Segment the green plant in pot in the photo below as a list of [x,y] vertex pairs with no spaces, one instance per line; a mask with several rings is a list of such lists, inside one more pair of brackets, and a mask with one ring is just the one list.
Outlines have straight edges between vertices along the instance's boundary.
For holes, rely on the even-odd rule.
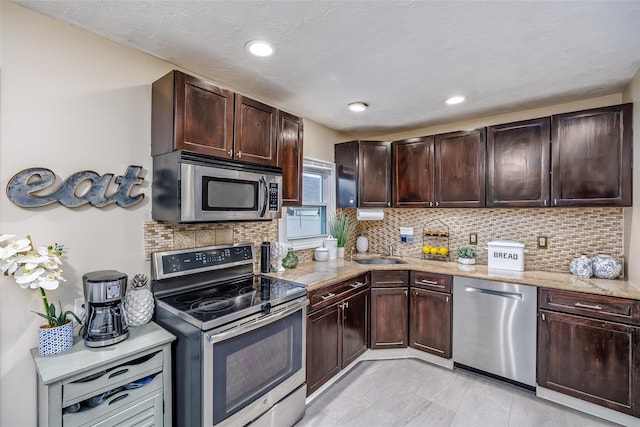
[[458,249],[457,248],[458,262],[462,264],[475,264],[476,260],[476,249],[469,247],[462,247]]
[[71,347],[73,343],[73,323],[68,316],[72,316],[80,324],[80,319],[71,311],[63,311],[60,301],[58,312],[54,304],[49,304],[46,291],[57,289],[60,283],[65,280],[62,275],[61,262],[60,258],[64,250],[63,245],[57,244],[33,248],[30,237],[23,239],[13,240],[14,235],[1,235],[0,240],[0,270],[4,273],[13,277],[18,285],[23,289],[39,289],[45,313],[35,313],[46,319],[47,323],[39,328],[39,351],[41,355],[58,353]]
[[344,256],[344,248],[347,241],[350,236],[354,231],[354,225],[349,222],[349,218],[341,211],[333,215],[329,220],[329,226],[330,234],[337,240],[338,254],[339,257],[342,252],[342,256]]

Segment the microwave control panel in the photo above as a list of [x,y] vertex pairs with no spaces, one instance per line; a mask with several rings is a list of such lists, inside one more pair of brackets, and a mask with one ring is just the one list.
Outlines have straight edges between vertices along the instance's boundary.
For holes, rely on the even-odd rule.
[[278,184],[276,183],[269,183],[269,211],[277,211],[281,208],[278,205],[278,197],[279,193]]

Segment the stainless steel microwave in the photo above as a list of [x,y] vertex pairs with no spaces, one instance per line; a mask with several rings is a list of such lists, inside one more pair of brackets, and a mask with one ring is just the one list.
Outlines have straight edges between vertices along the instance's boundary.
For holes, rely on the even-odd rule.
[[153,157],[152,212],[152,218],[156,220],[178,223],[233,221],[254,221],[275,219],[281,217],[282,183],[282,169],[277,167],[239,162],[186,151],[175,151]]

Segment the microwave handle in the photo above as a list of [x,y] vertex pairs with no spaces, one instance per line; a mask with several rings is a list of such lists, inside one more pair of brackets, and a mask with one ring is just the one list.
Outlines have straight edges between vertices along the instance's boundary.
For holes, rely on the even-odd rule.
[[269,198],[268,192],[268,188],[266,180],[264,176],[260,176],[259,180],[260,186],[264,186],[263,198],[263,202],[262,206],[259,211],[259,217],[264,217],[266,212],[268,202]]

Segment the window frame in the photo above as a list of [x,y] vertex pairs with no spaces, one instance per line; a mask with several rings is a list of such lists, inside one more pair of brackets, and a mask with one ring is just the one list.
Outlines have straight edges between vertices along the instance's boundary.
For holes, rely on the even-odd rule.
[[[328,230],[328,222],[335,209],[336,200],[335,167],[334,163],[308,157],[304,157],[302,172],[320,173],[324,176],[323,187],[323,197],[326,203],[318,205],[326,205],[326,227],[327,233],[322,235],[301,238],[287,239],[287,224],[286,209],[292,206],[282,207],[281,217],[278,221],[278,234],[279,240],[286,243],[295,250],[309,249],[321,247],[325,238],[329,235]],[[305,206],[301,203],[299,207]]]

